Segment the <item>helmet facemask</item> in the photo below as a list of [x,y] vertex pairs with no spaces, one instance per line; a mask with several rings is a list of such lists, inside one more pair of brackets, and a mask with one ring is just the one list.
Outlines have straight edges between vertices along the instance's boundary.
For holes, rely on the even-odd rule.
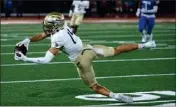
[[46,34],[50,34],[50,35],[55,33],[59,31],[59,30],[63,28],[64,24],[65,23],[63,14],[55,12],[51,12],[53,13],[49,13],[44,19],[43,24],[43,29]]

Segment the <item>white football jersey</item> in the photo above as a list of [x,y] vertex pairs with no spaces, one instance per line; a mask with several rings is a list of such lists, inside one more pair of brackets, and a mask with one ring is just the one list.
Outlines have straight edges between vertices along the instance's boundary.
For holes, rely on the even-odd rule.
[[88,1],[82,0],[84,1],[78,0],[74,0],[72,4],[74,7],[74,13],[81,14],[82,14],[86,13],[85,9],[88,9],[90,4],[90,2]]
[[60,49],[63,53],[67,54],[70,60],[73,61],[74,61],[83,49],[83,44],[80,38],[73,33],[72,32],[72,31],[66,24],[63,29],[62,29],[58,32],[52,35],[51,36],[51,47],[60,48]]

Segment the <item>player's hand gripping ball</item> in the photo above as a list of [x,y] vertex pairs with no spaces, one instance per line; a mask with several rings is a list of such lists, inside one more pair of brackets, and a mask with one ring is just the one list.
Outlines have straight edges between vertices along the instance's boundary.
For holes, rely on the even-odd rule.
[[19,55],[18,52],[24,53],[22,54],[25,55],[27,54],[27,47],[24,45],[20,45],[22,46],[15,46],[14,53],[18,56],[20,57],[20,53]]
[[27,53],[27,47],[24,45],[20,45],[22,46],[16,46],[14,50],[15,56],[14,54],[14,59],[17,60],[27,61],[27,57],[25,56]]

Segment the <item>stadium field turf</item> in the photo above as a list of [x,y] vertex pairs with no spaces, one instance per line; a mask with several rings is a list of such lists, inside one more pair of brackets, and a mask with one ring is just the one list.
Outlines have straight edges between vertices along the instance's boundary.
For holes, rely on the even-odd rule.
[[[120,105],[124,106],[129,105],[137,106],[138,105],[150,106],[154,105],[171,104],[175,104],[176,68],[176,32],[175,23],[157,23],[153,32],[157,47],[152,49],[143,49],[121,54],[113,57],[98,59],[93,62],[98,83],[110,89],[111,91],[119,93],[125,93],[134,97],[135,103],[131,104],[122,103],[106,97],[98,95],[85,85],[79,77],[74,65],[69,60],[65,54],[61,53],[49,64],[40,64],[24,63],[20,61],[15,61],[13,52],[15,44],[25,38],[42,31],[42,25],[38,24],[1,25],[1,105],[5,106],[6,105],[10,106],[14,105],[33,106],[75,106],[98,105],[114,105],[112,106]],[[141,37],[138,31],[136,23],[104,23],[102,24],[83,24],[79,27],[77,35],[86,43],[113,46],[130,43],[140,43]],[[50,38],[37,43],[30,43],[29,51],[27,55],[30,57],[35,57],[44,56],[48,48],[50,48]]]

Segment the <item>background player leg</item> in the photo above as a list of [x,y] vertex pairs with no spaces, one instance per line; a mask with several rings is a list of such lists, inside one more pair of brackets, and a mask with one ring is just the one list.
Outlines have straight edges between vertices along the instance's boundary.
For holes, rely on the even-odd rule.
[[142,40],[143,44],[145,42],[147,42],[147,36],[145,30],[146,30],[146,26],[147,20],[146,22],[146,17],[142,16],[139,18],[139,31],[142,35]]
[[152,31],[154,27],[155,23],[155,18],[150,18],[148,19],[147,28],[147,33],[149,37],[149,41],[152,41],[153,40],[153,36]]
[[73,14],[70,22],[70,26],[72,30],[73,31],[75,27],[74,25],[75,25],[76,16],[77,15]]
[[84,15],[82,14],[77,14],[77,18],[76,18],[74,27],[73,32],[74,33],[76,34],[77,32],[77,30],[79,26],[83,19]]

